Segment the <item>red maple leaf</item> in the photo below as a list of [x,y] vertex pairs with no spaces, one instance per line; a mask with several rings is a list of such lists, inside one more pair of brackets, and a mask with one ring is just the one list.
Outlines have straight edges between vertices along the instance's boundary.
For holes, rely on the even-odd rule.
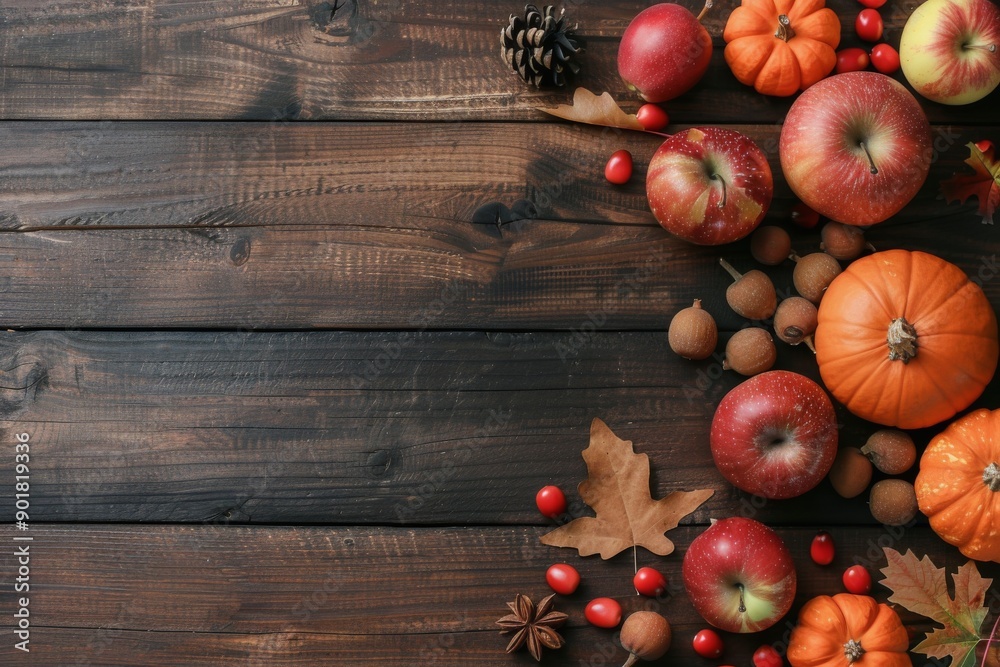
[[1000,203],[1000,163],[994,157],[994,147],[990,141],[982,141],[976,144],[969,142],[970,157],[964,161],[973,168],[975,174],[957,174],[941,183],[941,190],[948,202],[957,201],[961,203],[974,196],[979,200],[978,212],[983,216],[983,224],[993,224],[993,215]]

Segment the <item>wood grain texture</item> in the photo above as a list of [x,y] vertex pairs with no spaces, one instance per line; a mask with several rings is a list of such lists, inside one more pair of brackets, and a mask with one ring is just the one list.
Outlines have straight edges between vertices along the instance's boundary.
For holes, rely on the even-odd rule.
[[[643,608],[655,609],[671,619],[677,639],[666,659],[674,664],[697,664],[687,638],[704,625],[684,593],[680,571],[684,550],[702,528],[679,529],[677,553],[663,559],[640,550],[638,564],[658,566],[671,582],[667,593],[659,599],[638,598],[631,586],[632,556],[626,553],[607,562],[540,545],[538,527],[442,529],[176,526],[37,526],[33,528],[31,610],[36,640],[27,665],[73,664],[70,657],[95,665],[132,665],[139,654],[144,665],[243,665],[376,664],[508,665],[529,663],[526,654],[508,657],[493,622],[506,612],[504,604],[520,591],[537,599],[546,594],[544,568],[563,558],[580,570],[584,584],[575,595],[558,599],[557,607],[571,615],[565,630],[568,648],[546,655],[546,665],[578,665],[605,651],[608,664],[621,664],[625,654],[614,646],[614,634],[586,625],[582,607],[595,596],[618,598],[627,612]],[[781,648],[799,606],[814,595],[840,592],[839,572],[858,561],[871,569],[877,582],[883,546],[912,548],[919,555],[932,551],[937,565],[952,568],[965,561],[925,528],[887,530],[831,527],[839,551],[833,566],[817,567],[808,560],[808,545],[816,528],[778,530],[795,558],[798,575],[796,603],[786,621],[763,633],[748,636],[726,635],[727,661],[747,665],[751,651],[764,642],[776,642]],[[925,632],[930,626],[927,621],[903,611],[906,624]],[[0,589],[0,603],[6,610],[15,604],[12,590]],[[5,551],[0,557],[0,568],[9,569],[14,559]],[[980,565],[984,576],[997,576],[997,566]],[[1000,595],[988,598],[994,614],[1000,609]],[[3,526],[0,539],[9,544],[12,528]],[[0,627],[10,628],[14,621],[5,613]]]
[[[724,275],[715,264],[719,251],[677,241],[658,226],[648,210],[641,178],[619,189],[601,178],[603,161],[623,140],[599,129],[568,125],[438,124],[60,124],[10,123],[0,126],[6,149],[0,160],[0,226],[13,233],[0,234],[0,321],[7,327],[305,328],[566,329],[579,326],[589,313],[602,313],[608,328],[663,328],[667,315],[696,299],[721,293]],[[974,204],[948,204],[938,195],[938,182],[964,167],[965,142],[1000,133],[1000,128],[937,127],[940,150],[925,188],[898,216],[868,232],[875,246],[931,250],[982,277],[993,303],[1000,303],[994,242],[984,235]],[[528,202],[530,217],[503,227],[471,223],[479,206],[496,200],[512,206],[519,199]],[[739,126],[767,150],[776,175],[778,127]],[[785,183],[776,176],[776,197],[767,221],[785,225],[793,199]],[[638,135],[630,138],[642,173],[659,139]],[[751,266],[746,241],[724,249],[737,268]],[[817,248],[817,233],[800,232],[794,242],[801,254]],[[780,286],[790,287],[788,266],[774,272]]]
[[[735,491],[715,470],[707,440],[715,404],[741,379],[712,360],[693,364],[670,353],[660,332],[510,333],[173,333],[37,332],[0,334],[3,440],[14,442],[14,433],[27,432],[33,440],[31,513],[34,521],[397,524],[542,524],[533,501],[537,489],[554,482],[570,493],[572,517],[588,513],[574,489],[588,474],[580,453],[588,445],[590,420],[600,416],[621,437],[652,457],[652,492],[657,499],[676,489],[715,488],[715,497],[684,521],[706,523],[712,517],[739,514],[778,524],[812,524],[821,505],[825,522],[871,524],[865,497],[842,500],[826,481],[800,501],[770,502]],[[860,445],[875,428],[838,408],[841,445]],[[782,345],[778,366],[819,378],[809,351]],[[995,406],[999,388],[995,382],[976,406]],[[12,478],[0,478],[0,494],[14,492]],[[915,432],[921,447],[937,431]]]
[[[0,4],[0,119],[135,119],[542,120],[535,108],[566,101],[569,91],[539,91],[522,83],[499,58],[499,33],[511,11],[519,11],[522,5],[495,0],[422,2],[356,0],[328,3],[312,0],[142,0],[127,3],[101,0],[69,4],[55,0],[6,0]],[[722,30],[737,0],[720,0],[705,20],[716,52],[705,78],[692,91],[669,104],[671,116],[681,123],[780,122],[791,100],[765,97],[736,81],[723,60]],[[608,90],[633,111],[640,103],[617,74],[616,55],[621,34],[639,8],[633,3],[576,1],[566,5],[587,45],[577,83],[598,92]],[[998,92],[975,104],[957,108],[926,104],[931,120],[967,123],[994,122]],[[884,11],[887,42],[898,44],[899,32],[918,0],[905,0]],[[843,20],[842,46],[867,46],[854,35],[853,18],[858,10],[853,0],[829,0]],[[697,13],[701,0],[681,0]]]

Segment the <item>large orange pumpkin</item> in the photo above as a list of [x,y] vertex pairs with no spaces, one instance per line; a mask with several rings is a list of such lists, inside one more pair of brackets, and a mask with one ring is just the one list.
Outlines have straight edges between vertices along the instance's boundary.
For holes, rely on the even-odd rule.
[[812,85],[829,74],[836,64],[836,50],[840,40],[840,22],[835,12],[824,6],[824,0],[743,0],[741,6],[733,10],[722,34],[727,44],[724,53],[725,60],[739,81],[752,86],[760,93],[776,96],[789,96]]
[[915,488],[920,509],[929,518],[931,527],[945,541],[958,547],[965,556],[974,559],[1000,562],[1000,410],[991,411],[982,408],[960,418],[932,440],[921,457]]
[[877,423],[907,429],[932,426],[968,407],[981,393],[994,375],[998,360],[997,319],[981,288],[954,265],[931,254],[889,249],[855,261],[831,283],[820,303],[817,328],[814,338],[820,374],[828,390],[855,415]]
[[798,624],[791,633],[787,654],[788,661],[794,667],[909,667],[912,663],[907,652],[909,641],[907,632],[894,610],[868,596],[845,594],[831,596],[819,596],[806,603],[800,613]]

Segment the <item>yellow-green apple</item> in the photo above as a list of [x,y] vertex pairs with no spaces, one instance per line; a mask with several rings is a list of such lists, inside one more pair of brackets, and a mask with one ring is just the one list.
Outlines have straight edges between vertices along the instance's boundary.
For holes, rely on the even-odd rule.
[[824,79],[803,92],[792,105],[782,127],[779,144],[781,167],[792,190],[802,201],[822,215],[844,224],[869,225],[884,221],[902,209],[918,192],[926,179],[933,153],[930,126],[920,104],[904,86],[890,77],[874,72],[847,72]]
[[617,61],[619,73],[630,88],[637,90],[646,101],[656,103],[672,99],[686,92],[698,82],[707,70],[713,50],[711,37],[699,20],[711,5],[710,0],[697,18],[685,6],[672,3],[656,4],[640,12],[630,23],[623,34],[618,50]]
[[1000,10],[991,0],[928,0],[916,8],[909,17],[901,34],[899,51],[902,70],[907,80],[918,93],[929,99],[943,104],[960,105],[974,102],[990,94],[1000,83]]
[[652,213],[663,227],[680,238],[702,245],[716,245],[734,241],[746,236],[756,228],[767,212],[773,196],[773,177],[765,154],[750,138],[734,130],[714,127],[690,129],[674,134],[663,143],[651,159],[646,176],[647,197]]
[[784,499],[798,496],[817,486],[831,469],[837,453],[838,437],[836,418],[831,400],[816,382],[798,373],[776,370],[757,375],[738,385],[725,396],[717,408],[711,425],[710,446],[716,466],[726,479],[741,490],[770,499]]
[[782,539],[772,529],[757,521],[740,516],[717,521],[692,541],[683,558],[682,575],[686,590],[693,606],[706,621],[716,627],[729,632],[750,633],[767,629],[779,621],[790,609],[796,592],[797,579],[793,560]]

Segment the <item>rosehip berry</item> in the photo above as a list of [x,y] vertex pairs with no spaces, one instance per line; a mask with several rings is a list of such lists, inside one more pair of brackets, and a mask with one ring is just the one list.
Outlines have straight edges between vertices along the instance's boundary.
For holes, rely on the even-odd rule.
[[866,595],[871,591],[872,583],[871,575],[865,567],[861,565],[854,565],[847,569],[843,575],[843,582],[844,586],[848,592],[858,595]]
[[817,565],[828,565],[834,560],[835,554],[835,545],[832,537],[827,531],[820,531],[814,538],[810,547],[810,557]]
[[885,4],[888,0],[859,0],[860,4],[866,7],[875,8],[879,8]]
[[861,48],[853,47],[843,49],[837,52],[837,56],[836,73],[840,73],[865,70],[870,63],[869,55]]
[[871,8],[866,8],[861,11],[857,17],[855,23],[855,28],[858,35],[861,39],[871,42],[878,42],[882,37],[884,25],[881,16],[877,9]]
[[769,645],[763,645],[754,652],[752,660],[755,667],[783,667],[784,662],[781,656],[776,649]]
[[633,162],[632,157],[629,151],[623,149],[617,151],[612,154],[607,163],[605,169],[605,176],[607,180],[613,184],[620,185],[626,184],[631,179],[633,168]]
[[633,579],[633,583],[636,590],[639,594],[649,597],[657,597],[661,595],[665,592],[667,583],[664,575],[654,568],[648,567],[643,567],[636,572]]
[[555,592],[562,595],[570,595],[576,591],[580,583],[581,578],[579,573],[575,568],[570,565],[562,563],[551,565],[546,572],[546,580],[551,589]]
[[792,206],[790,218],[795,224],[808,229],[814,228],[819,223],[819,214],[801,201]]
[[563,514],[567,511],[567,503],[565,495],[559,487],[551,485],[542,488],[536,495],[536,504],[540,512],[545,516],[551,518],[555,518]]
[[722,655],[724,648],[723,642],[720,636],[714,631],[710,629],[701,629],[694,637],[692,641],[693,648],[696,653],[704,658],[715,659]]
[[591,600],[585,607],[585,617],[589,623],[595,626],[609,629],[617,627],[621,621],[622,611],[621,605],[615,600],[610,598],[602,597]]
[[642,125],[645,130],[654,132],[664,129],[669,123],[669,119],[668,115],[659,105],[648,103],[640,107],[636,114],[638,122]]
[[888,75],[894,74],[900,67],[900,57],[898,51],[890,45],[885,43],[881,43],[873,47],[870,56],[870,60],[875,69],[881,73]]

